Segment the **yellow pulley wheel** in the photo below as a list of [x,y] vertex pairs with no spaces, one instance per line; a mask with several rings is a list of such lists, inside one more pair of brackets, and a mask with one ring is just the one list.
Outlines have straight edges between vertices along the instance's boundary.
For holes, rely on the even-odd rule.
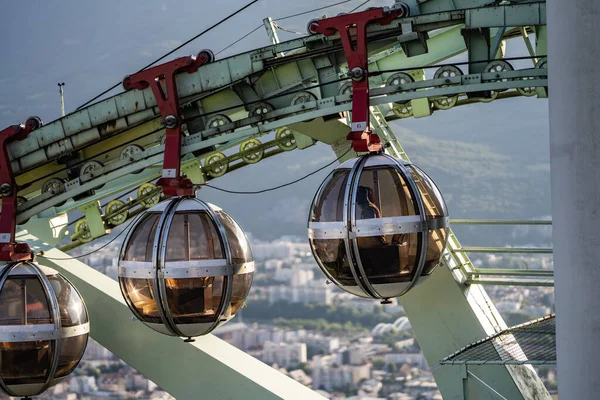
[[[522,88],[517,88],[517,91],[522,95],[527,97],[531,97],[536,95],[537,93],[536,87],[524,87]],[[528,81],[526,80],[531,80],[534,78],[530,77],[522,77],[517,80]]]
[[[152,192],[157,190],[157,186],[151,183],[145,183],[138,188],[137,193],[137,197],[140,198],[148,195]],[[160,199],[160,191],[153,195],[141,201],[141,206],[144,208],[149,208],[159,203]]]
[[264,154],[264,150],[265,149],[261,148],[262,144],[259,140],[255,139],[250,139],[240,144],[240,150],[241,156],[244,161],[249,164],[253,164],[259,162],[263,158]]
[[[452,79],[463,75],[463,72],[457,67],[452,65],[448,65],[440,68],[435,72],[433,79],[445,79],[447,83]],[[454,95],[452,96],[441,96],[433,99],[433,102],[436,108],[442,110],[449,110],[457,104],[460,95]],[[442,85],[441,89],[450,85]]]
[[206,159],[205,164],[205,168],[207,168],[207,174],[213,177],[218,177],[222,176],[227,172],[228,168],[228,163],[225,159],[225,155],[222,153],[215,153]]
[[491,98],[479,98],[479,101],[485,103],[489,103],[498,98],[499,93],[496,91],[492,91],[492,93]]
[[92,240],[92,236],[90,231],[86,220],[85,219],[81,219],[76,222],[74,229],[75,233],[78,237],[78,240],[83,243],[87,243],[91,241]]
[[[124,209],[118,213],[113,215],[107,219],[107,222],[114,226],[117,226],[121,224],[126,221],[128,214],[128,209]],[[114,213],[119,209],[125,206],[124,202],[120,200],[111,200],[105,207],[105,215],[109,215]]]
[[293,132],[288,127],[283,127],[277,130],[276,136],[277,144],[279,148],[285,151],[289,151],[294,150],[297,146]]
[[398,117],[403,118],[407,118],[412,116],[413,114],[412,105],[410,101],[409,101],[405,103],[394,103],[394,104],[392,108],[393,113]]

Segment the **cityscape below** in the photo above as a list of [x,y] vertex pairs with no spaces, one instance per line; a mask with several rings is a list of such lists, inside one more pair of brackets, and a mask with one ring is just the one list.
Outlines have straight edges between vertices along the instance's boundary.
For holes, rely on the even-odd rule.
[[[284,236],[274,241],[261,241],[249,235],[257,267],[253,285],[245,306],[233,320],[214,331],[215,335],[321,394],[324,398],[338,400],[442,400],[430,368],[451,368],[451,366],[434,366],[428,365],[413,334],[400,301],[393,299],[392,304],[381,305],[378,301],[359,298],[346,293],[329,283],[318,267],[305,240],[295,236]],[[43,399],[71,400],[120,399],[173,399],[170,395],[90,338],[83,360],[71,376],[39,397]],[[554,289],[543,287],[522,287],[488,286],[486,291],[509,326],[550,314],[554,309]],[[509,265],[513,268],[552,269],[552,258],[548,256],[499,256],[473,256],[473,262],[479,266]],[[105,248],[82,259],[84,263],[116,280],[117,276],[117,259],[120,243],[116,241]],[[556,395],[557,380],[555,367],[535,368],[551,394]],[[96,245],[111,239],[103,238]]]

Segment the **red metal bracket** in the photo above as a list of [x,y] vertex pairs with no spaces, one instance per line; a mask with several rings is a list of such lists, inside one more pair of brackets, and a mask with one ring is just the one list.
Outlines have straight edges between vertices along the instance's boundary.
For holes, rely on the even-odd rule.
[[214,57],[209,50],[199,52],[198,57],[182,57],[137,73],[127,77],[123,81],[124,90],[137,89],[141,90],[150,86],[152,90],[162,117],[162,122],[165,127],[166,135],[162,177],[158,180],[157,185],[161,186],[165,196],[194,196],[194,189],[191,180],[180,176],[182,121],[175,75],[182,72],[192,73],[196,71],[199,67],[212,61]]
[[31,131],[41,126],[41,121],[36,116],[28,119],[26,125],[14,125],[0,131],[0,148],[2,152],[0,159],[0,195],[2,199],[2,208],[0,214],[0,261],[6,262],[32,260],[33,256],[32,252],[27,243],[15,243],[18,187],[14,177],[8,153],[8,143],[25,139]]
[[318,20],[311,23],[308,29],[314,33],[320,33],[326,36],[330,36],[338,32],[342,43],[349,70],[349,75],[352,79],[353,92],[352,97],[352,118],[351,131],[347,138],[352,141],[353,149],[358,152],[379,151],[382,147],[379,137],[371,132],[369,121],[369,90],[368,73],[367,24],[378,23],[382,25],[387,25],[395,18],[404,16],[407,12],[408,7],[400,7],[388,10],[381,8],[376,8],[356,13]]

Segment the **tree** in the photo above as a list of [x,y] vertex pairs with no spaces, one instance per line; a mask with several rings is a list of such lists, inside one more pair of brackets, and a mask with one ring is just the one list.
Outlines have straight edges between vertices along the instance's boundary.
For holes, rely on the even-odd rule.
[[380,358],[374,358],[372,362],[374,370],[375,369],[380,370],[384,368],[386,363],[384,359]]
[[397,364],[394,362],[390,362],[387,368],[389,373],[394,374],[397,372],[398,368]]

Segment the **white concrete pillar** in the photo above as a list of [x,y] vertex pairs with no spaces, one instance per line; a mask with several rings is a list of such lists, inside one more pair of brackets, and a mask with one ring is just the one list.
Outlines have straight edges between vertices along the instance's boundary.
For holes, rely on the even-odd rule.
[[600,380],[597,373],[600,360],[600,0],[548,0],[548,26],[550,143],[555,284],[559,399],[597,399],[600,392]]

